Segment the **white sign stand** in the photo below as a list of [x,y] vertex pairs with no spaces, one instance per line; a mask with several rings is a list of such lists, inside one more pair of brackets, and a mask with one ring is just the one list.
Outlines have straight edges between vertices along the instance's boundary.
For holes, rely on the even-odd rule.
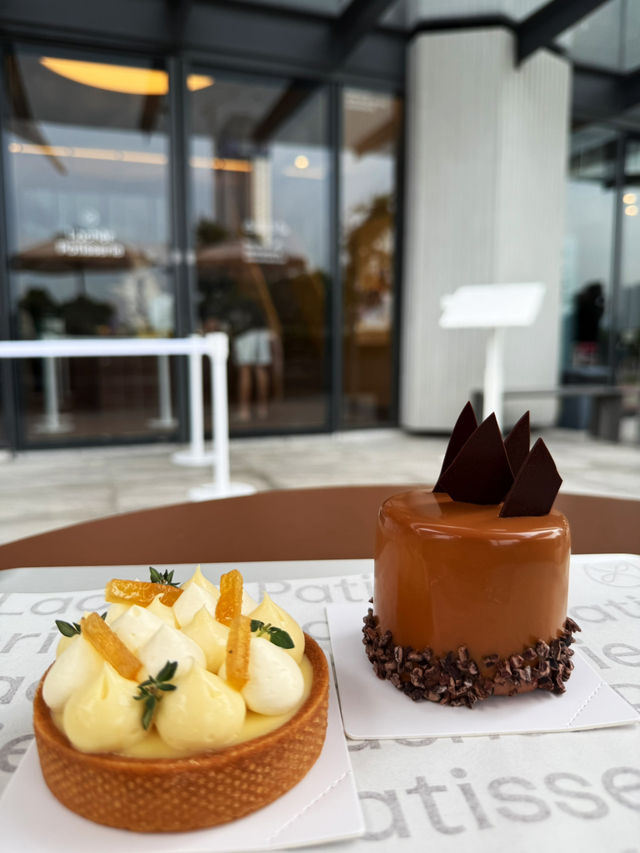
[[463,286],[450,295],[443,297],[441,301],[443,311],[439,323],[442,328],[450,329],[473,328],[485,328],[489,330],[485,358],[483,419],[493,412],[501,426],[503,418],[504,360],[504,340],[506,328],[516,326],[531,326],[539,313],[545,290],[544,283],[534,282],[517,284],[483,284]]

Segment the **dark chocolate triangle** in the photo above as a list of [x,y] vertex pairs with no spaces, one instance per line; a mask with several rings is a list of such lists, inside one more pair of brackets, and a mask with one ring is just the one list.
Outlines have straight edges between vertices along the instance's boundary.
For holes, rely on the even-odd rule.
[[467,402],[463,408],[455,424],[448,443],[439,477],[433,489],[433,492],[442,492],[446,491],[441,484],[442,476],[470,436],[476,430],[478,425],[474,411],[470,402]]
[[529,411],[527,411],[518,421],[509,433],[504,442],[512,472],[515,477],[523,464],[529,452],[530,444],[530,422]]
[[562,481],[554,462],[547,448],[542,439],[538,439],[529,453],[505,499],[499,514],[502,517],[527,516],[538,516],[545,515],[550,511]]
[[497,504],[503,501],[513,482],[513,477],[496,417],[492,414],[480,424],[466,442],[439,480],[442,487],[453,500],[481,504]]

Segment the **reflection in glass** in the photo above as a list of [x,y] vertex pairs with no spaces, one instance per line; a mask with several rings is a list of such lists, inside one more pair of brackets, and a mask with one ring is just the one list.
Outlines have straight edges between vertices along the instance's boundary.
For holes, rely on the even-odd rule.
[[[11,288],[19,337],[171,335],[174,329],[173,280],[168,271],[168,139],[165,126],[167,77],[164,70],[56,58],[27,51],[7,55],[5,72],[9,113],[6,131],[9,195],[12,204],[10,238]],[[41,440],[67,431],[73,436],[127,436],[148,434],[150,416],[157,413],[157,371],[163,372],[153,359],[61,359],[54,365],[58,406],[70,414],[57,430],[41,418],[46,396],[51,393],[52,366],[35,361],[20,365],[28,434]],[[161,428],[165,433],[171,425],[168,419]]]
[[[638,212],[640,207],[640,142],[632,139],[627,145],[625,172],[625,190],[622,200],[622,245],[621,282],[617,312],[616,367],[616,379],[622,385],[640,384],[640,216]],[[631,396],[637,406],[637,393]]]
[[347,88],[343,97],[343,134],[341,163],[342,197],[343,349],[343,383],[342,420],[345,425],[367,426],[388,422],[392,419],[393,388],[394,280],[396,186],[396,171],[401,128],[401,103],[395,96]]
[[329,244],[328,214],[329,162],[327,131],[327,97],[325,89],[283,80],[262,81],[216,74],[214,86],[190,94],[193,132],[190,149],[192,220],[196,248],[198,321],[205,332],[223,328],[231,337],[230,416],[232,430],[323,427],[328,418],[326,323]]
[[613,245],[614,208],[615,204],[614,179],[617,144],[615,132],[595,127],[591,127],[573,135],[569,179],[567,187],[567,209],[562,288],[563,346],[563,368],[566,382],[586,380],[608,381],[608,343],[611,324],[611,261]]

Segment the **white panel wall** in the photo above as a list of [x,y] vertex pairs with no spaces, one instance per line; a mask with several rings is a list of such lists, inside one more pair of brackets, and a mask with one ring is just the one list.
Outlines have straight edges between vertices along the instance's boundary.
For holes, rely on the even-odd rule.
[[[485,333],[477,331],[446,331],[439,328],[440,298],[463,284],[544,280],[548,288],[540,318],[532,329],[508,331],[506,387],[552,386],[556,383],[559,345],[559,299],[560,255],[563,224],[569,85],[569,67],[565,61],[543,51],[515,69],[513,36],[503,29],[418,35],[410,48],[407,85],[407,116],[405,251],[400,389],[402,426],[417,430],[449,430],[472,388],[482,387]],[[534,423],[543,424],[553,420],[554,402],[530,401]],[[513,422],[528,403],[520,401],[505,408],[505,422]]]

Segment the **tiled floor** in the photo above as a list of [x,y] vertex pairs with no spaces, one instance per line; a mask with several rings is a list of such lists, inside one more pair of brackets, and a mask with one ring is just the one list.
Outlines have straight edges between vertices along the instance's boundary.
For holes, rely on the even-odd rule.
[[[177,447],[166,445],[42,451],[0,457],[0,543],[85,520],[115,513],[186,501],[191,487],[212,481],[212,468],[188,468],[175,465],[171,458]],[[446,442],[446,438],[413,436],[396,429],[313,436],[236,440],[231,442],[231,480],[250,483],[258,490],[329,485],[420,482],[432,483],[438,474]],[[567,491],[640,498],[640,444],[613,444],[592,440],[583,433],[569,430],[545,430],[543,434],[564,479],[563,490]]]

